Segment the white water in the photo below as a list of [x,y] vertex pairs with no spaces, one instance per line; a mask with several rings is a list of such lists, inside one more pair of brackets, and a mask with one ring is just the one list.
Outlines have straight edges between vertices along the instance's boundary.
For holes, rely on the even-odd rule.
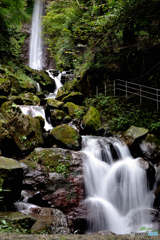
[[61,77],[62,73],[58,73],[60,74],[58,76],[54,76],[50,70],[47,70],[48,75],[49,73],[50,78],[52,78],[55,82],[56,88],[54,92],[55,93],[51,93],[46,97],[49,98],[55,99],[55,98],[57,94],[58,90],[62,85],[61,81]]
[[[99,137],[83,136],[83,146],[82,151],[86,154],[86,158],[84,161],[84,169],[86,192],[87,195],[86,202],[88,209],[89,231],[109,230],[117,234],[128,234],[132,231],[138,231],[141,226],[148,226],[152,227],[149,211],[152,207],[154,198],[152,192],[148,189],[146,173],[139,165],[137,160],[132,158],[128,149],[127,146],[123,146],[119,140],[114,138],[103,138]],[[110,148],[111,142],[118,156],[118,160],[114,162],[113,159]]]
[[48,131],[54,128],[53,127],[53,126],[47,122],[45,115],[45,112],[42,106],[38,106],[24,105],[19,105],[20,108],[23,114],[24,113],[26,115],[30,115],[32,117],[40,116],[44,119],[45,123],[44,127],[46,131]]
[[43,0],[35,0],[34,8],[32,18],[32,23],[31,36],[29,54],[29,65],[32,69],[41,70],[43,66],[42,61],[42,45],[41,32],[42,28],[41,23],[42,14],[43,6]]

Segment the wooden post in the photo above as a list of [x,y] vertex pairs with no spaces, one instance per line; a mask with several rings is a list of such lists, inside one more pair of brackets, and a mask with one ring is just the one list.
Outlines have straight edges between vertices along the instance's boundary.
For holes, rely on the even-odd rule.
[[96,86],[96,95],[98,98],[98,86]]

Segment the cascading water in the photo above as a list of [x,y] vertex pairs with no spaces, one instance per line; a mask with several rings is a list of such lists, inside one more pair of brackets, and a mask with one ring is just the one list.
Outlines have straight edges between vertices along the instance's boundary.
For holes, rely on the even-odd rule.
[[41,30],[42,29],[41,22],[43,6],[43,0],[35,0],[34,9],[33,11],[32,22],[31,36],[29,54],[29,65],[32,69],[41,70],[43,66],[42,61],[42,47]]
[[53,92],[55,93],[50,93],[47,98],[50,98],[55,99],[56,96],[59,88],[62,86],[61,79],[61,75],[62,75],[60,71],[58,75],[59,76],[54,76],[51,71],[52,70],[47,70],[48,75],[49,73],[50,78],[54,79],[56,87],[55,91]]
[[[127,147],[121,143],[118,139],[112,138],[104,138],[87,136],[83,136],[83,146],[82,151],[85,153],[86,157],[84,161],[84,172],[87,198],[85,199],[88,209],[89,231],[109,230],[117,234],[128,234],[132,231],[138,231],[142,225],[151,226],[151,218],[149,213],[152,208],[154,199],[152,192],[148,189],[146,173],[139,165],[138,159],[133,159]],[[112,145],[116,154],[118,159],[114,162],[111,152],[110,145]]]
[[48,123],[45,116],[45,112],[42,106],[37,106],[19,105],[20,108],[22,112],[26,115],[30,115],[31,117],[42,116],[40,117],[44,118],[45,123],[44,128],[47,131],[53,129],[52,125]]

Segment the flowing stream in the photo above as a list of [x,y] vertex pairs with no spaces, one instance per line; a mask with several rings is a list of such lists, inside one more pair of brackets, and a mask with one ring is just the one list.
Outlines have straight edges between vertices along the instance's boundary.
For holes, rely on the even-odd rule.
[[29,54],[29,65],[32,69],[41,70],[43,66],[42,55],[42,44],[41,31],[42,29],[41,22],[43,7],[43,0],[35,0],[34,8],[32,18],[32,23],[31,36]]
[[[109,230],[117,234],[126,234],[132,231],[138,231],[143,226],[152,227],[150,212],[152,208],[154,197],[152,193],[148,188],[147,181],[146,172],[139,166],[138,159],[133,159],[126,145],[123,145],[117,138],[107,138],[88,136],[83,136],[83,146],[82,151],[85,153],[86,157],[84,161],[84,169],[86,192],[86,202],[88,210],[89,231],[93,231],[96,232],[102,230]],[[113,155],[111,149],[116,153],[116,160],[113,159]]]

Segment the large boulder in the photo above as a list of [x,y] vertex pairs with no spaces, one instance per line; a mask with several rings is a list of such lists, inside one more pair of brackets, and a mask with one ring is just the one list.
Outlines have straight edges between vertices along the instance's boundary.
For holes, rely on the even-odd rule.
[[11,88],[11,81],[5,78],[1,78],[0,76],[0,95],[5,95],[5,96],[9,95]]
[[[22,114],[22,113],[19,107],[14,103],[10,101],[11,102],[6,102],[2,104],[1,109],[1,111],[5,117],[6,123],[7,124],[3,125],[5,129],[9,132],[11,137],[12,137],[14,143],[15,143],[16,147],[18,147],[19,153],[16,154],[20,154],[20,152],[28,152],[32,151],[35,147],[43,145],[44,141],[43,141],[41,125],[39,119],[37,118],[32,118],[31,116]],[[1,149],[5,152],[5,156],[11,156],[6,154],[11,154],[12,151],[8,151],[8,146],[3,145],[5,149]],[[12,147],[15,145],[11,146]]]
[[35,209],[30,215],[37,219],[36,223],[32,226],[31,231],[31,232],[35,233],[40,231],[44,231],[50,234],[59,234],[57,233],[65,234],[69,234],[70,232],[69,228],[68,227],[67,219],[63,212],[57,209],[53,208],[38,208],[36,212]]
[[[84,154],[80,152],[77,152],[65,149],[57,148],[49,148],[47,149],[37,148],[26,159],[19,161],[24,170],[23,189],[30,194],[30,191],[36,192],[40,193],[42,197],[41,206],[45,206],[57,208],[61,210],[66,215],[68,220],[69,226],[72,232],[79,229],[84,231],[84,221],[86,224],[86,210],[83,204],[84,196],[84,187],[83,164],[83,160]],[[38,205],[35,200],[35,198],[33,203],[30,196],[30,202]]]
[[63,102],[53,99],[48,98],[46,101],[47,105],[47,108],[50,109],[62,109],[62,108],[64,104]]
[[63,98],[62,101],[66,103],[67,102],[72,102],[79,105],[80,104],[82,103],[84,99],[84,95],[82,93],[78,92],[71,92],[71,93]]
[[51,140],[53,143],[57,143],[58,146],[73,150],[80,150],[81,146],[81,137],[77,130],[71,127],[66,124],[63,124],[56,127],[51,131],[49,135]]
[[9,74],[8,73],[7,78],[11,83],[12,84],[11,93],[14,95],[18,95],[18,94],[26,91],[29,92],[35,93],[36,91],[36,84],[33,80],[33,79],[28,77],[22,73],[20,75],[16,74]]
[[56,98],[55,99],[60,101],[65,97],[71,93],[67,91],[65,91],[61,88],[59,88],[57,92]]
[[1,212],[0,215],[0,220],[5,220],[6,227],[10,227],[10,231],[16,232],[16,230],[20,232],[27,231],[31,230],[32,225],[37,221],[37,219],[31,216],[27,216],[19,212]]
[[128,130],[123,133],[122,138],[125,143],[129,146],[131,146],[136,140],[141,138],[145,136],[149,131],[148,129],[138,127],[132,126],[128,129]]
[[10,100],[19,105],[38,105],[40,102],[40,98],[35,95],[35,94],[27,92],[27,93],[20,94],[19,96],[12,96],[11,95]]
[[90,107],[83,119],[83,120],[85,127],[86,132],[89,133],[95,132],[100,126],[101,124],[100,115],[98,111],[95,107]]
[[15,160],[9,158],[1,157],[0,158],[0,210],[12,210],[14,202],[18,200],[20,197],[22,184],[23,174],[23,170],[20,164]]
[[81,117],[84,113],[84,107],[82,106],[77,105],[71,102],[67,102],[63,107],[64,111],[71,117],[74,118],[72,117],[77,117],[79,113],[80,117],[81,119]]
[[54,126],[60,125],[67,114],[63,111],[62,110],[54,109],[52,110],[50,110],[51,125],[52,124]]
[[151,134],[147,134],[145,138],[146,139],[142,139],[139,145],[141,150],[143,154],[145,159],[147,159],[147,160],[152,162],[154,164],[160,162],[160,141],[155,135]]
[[128,130],[124,132],[122,136],[122,140],[127,144],[133,157],[144,157],[143,153],[139,145],[142,139],[145,138],[145,137],[149,131],[148,129],[132,126],[128,129]]

